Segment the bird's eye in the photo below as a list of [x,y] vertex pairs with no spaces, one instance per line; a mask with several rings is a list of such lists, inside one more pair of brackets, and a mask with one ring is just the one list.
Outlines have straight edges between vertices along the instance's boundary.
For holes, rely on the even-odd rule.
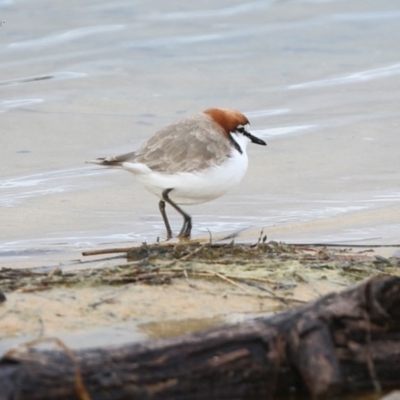
[[242,134],[245,133],[245,128],[242,126],[238,126],[236,129],[236,131],[242,133]]

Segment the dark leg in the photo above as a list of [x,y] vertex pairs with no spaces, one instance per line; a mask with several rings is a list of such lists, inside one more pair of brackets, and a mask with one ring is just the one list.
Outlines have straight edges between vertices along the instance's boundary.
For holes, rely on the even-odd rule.
[[[173,189],[167,189],[162,192],[162,196],[163,200],[172,206],[177,211],[181,214],[184,219],[184,222],[181,230],[178,236],[181,237],[185,238],[189,238],[191,233],[192,224],[191,221],[191,216],[186,213],[176,204],[170,199],[168,195]],[[164,213],[166,217],[165,210],[164,212]],[[168,227],[167,230],[168,232]]]
[[165,225],[167,232],[167,240],[171,239],[172,237],[172,232],[167,216],[165,209],[165,201],[161,200],[160,200],[159,204],[159,208]]

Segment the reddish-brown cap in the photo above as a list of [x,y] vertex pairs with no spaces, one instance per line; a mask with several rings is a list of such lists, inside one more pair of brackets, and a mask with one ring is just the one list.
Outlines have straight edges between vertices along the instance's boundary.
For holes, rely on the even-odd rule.
[[248,118],[237,110],[220,108],[211,108],[204,111],[204,113],[211,117],[214,121],[224,129],[228,136],[228,133],[233,131],[240,125],[245,125],[249,123]]

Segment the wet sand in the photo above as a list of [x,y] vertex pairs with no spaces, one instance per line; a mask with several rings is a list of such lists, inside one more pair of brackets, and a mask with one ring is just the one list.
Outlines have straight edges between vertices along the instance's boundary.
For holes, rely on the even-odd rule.
[[[253,132],[267,141],[269,147],[249,146],[249,170],[241,185],[225,196],[213,202],[187,208],[194,218],[194,238],[217,240],[235,231],[242,231],[236,240],[255,242],[263,229],[269,240],[299,243],[400,244],[400,159],[399,155],[400,61],[396,41],[400,17],[400,8],[395,0],[377,2],[358,0],[350,2],[305,0],[300,2],[203,2],[199,4],[155,1],[150,4],[72,2],[66,7],[47,2],[0,3],[0,20],[6,21],[0,29],[0,111],[2,162],[0,172],[0,266],[13,267],[87,268],[108,265],[104,260],[82,265],[81,251],[90,249],[162,240],[165,234],[156,198],[141,188],[127,172],[105,170],[83,163],[89,159],[134,150],[150,135],[170,122],[212,106],[235,107],[248,115]],[[181,217],[170,211],[173,229],[176,233],[182,224]],[[234,303],[222,313],[242,312]],[[384,255],[393,255],[394,249],[385,250]],[[208,318],[221,313],[210,310]],[[193,306],[192,311],[196,316],[200,309]],[[199,306],[205,300],[199,295]]]

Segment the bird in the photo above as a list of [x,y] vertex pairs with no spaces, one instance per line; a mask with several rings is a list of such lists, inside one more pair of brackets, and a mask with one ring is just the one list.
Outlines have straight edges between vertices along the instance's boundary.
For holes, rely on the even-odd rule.
[[244,176],[248,166],[248,157],[246,151],[247,144],[251,142],[260,145],[266,145],[265,141],[251,134],[249,130],[250,123],[246,116],[237,110],[225,108],[209,108],[202,112],[186,117],[163,128],[150,137],[137,151],[126,153],[121,155],[98,158],[88,162],[107,167],[121,168],[131,173],[144,188],[159,198],[159,208],[166,230],[168,240],[172,238],[172,230],[166,212],[166,203],[183,216],[183,223],[178,238],[183,239],[190,239],[192,227],[192,218],[180,206],[204,203],[220,197],[238,184]]

